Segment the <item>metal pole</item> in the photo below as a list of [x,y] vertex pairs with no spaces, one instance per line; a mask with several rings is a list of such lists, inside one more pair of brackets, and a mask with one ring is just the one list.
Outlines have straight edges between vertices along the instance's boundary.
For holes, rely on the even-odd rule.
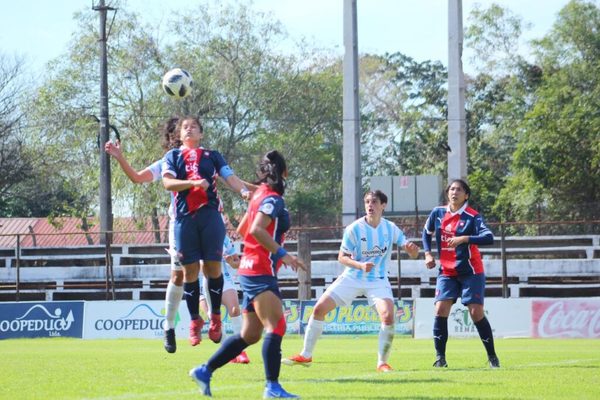
[[109,300],[112,293],[112,301],[116,300],[115,287],[114,274],[113,267],[111,250],[111,246],[108,241],[105,245],[105,253],[106,275],[106,300]]
[[463,28],[462,17],[462,0],[448,0],[448,143],[450,150],[448,153],[448,181],[459,178],[466,178],[467,174],[466,137],[465,102],[465,86],[462,62]]
[[358,95],[359,90],[358,83],[358,50],[357,27],[357,0],[344,0],[343,7],[344,19],[343,30],[343,36],[345,51],[343,63],[343,174],[342,178],[343,192],[342,224],[347,225],[359,217],[360,211],[362,186],[361,181],[361,162]]
[[418,175],[415,175],[415,189],[414,193],[415,209],[415,236],[417,236],[418,226],[419,217],[418,198]]
[[504,226],[501,222],[500,226],[501,240],[501,252],[502,274],[502,292],[503,298],[508,298],[509,296],[508,282],[507,271],[507,263],[505,237],[505,233]]
[[18,233],[16,236],[16,274],[15,291],[16,289],[15,299],[17,302],[20,301],[20,257],[21,253],[20,242],[20,236]]
[[397,294],[397,299],[401,301],[402,296],[401,287],[401,249],[398,245],[397,250],[397,266],[398,272],[397,283],[398,287]]
[[104,150],[104,145],[109,139],[109,118],[108,95],[107,68],[107,38],[106,31],[107,11],[115,9],[105,6],[105,0],[99,0],[99,6],[92,8],[100,13],[100,35],[99,39],[100,61],[100,121],[99,142],[100,146],[99,150],[100,168],[100,196],[99,200],[100,210],[100,231],[105,232],[105,236],[100,236],[101,243],[110,243],[110,233],[113,229],[111,194],[111,176],[109,155]]

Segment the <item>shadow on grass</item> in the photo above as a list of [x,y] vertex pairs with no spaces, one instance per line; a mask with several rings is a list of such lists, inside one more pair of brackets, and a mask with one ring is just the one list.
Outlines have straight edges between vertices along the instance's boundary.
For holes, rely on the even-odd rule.
[[[418,400],[440,400],[440,395],[424,396],[417,396],[409,394],[400,394],[386,395],[360,396],[353,396],[347,393],[337,393],[339,394],[328,395],[326,399],[362,399],[367,400],[371,399],[384,400],[399,400],[403,399]],[[459,397],[444,396],[443,399],[446,400],[481,400],[481,397],[473,397],[457,396]],[[307,396],[307,398],[313,398],[313,396]],[[512,397],[511,400],[519,400]]]
[[308,379],[295,379],[295,381],[299,381],[315,383],[360,383],[384,385],[392,384],[396,385],[400,384],[417,383],[447,383],[449,379],[440,379],[436,378],[432,379],[407,379],[399,375],[396,379],[390,378],[392,374],[388,373],[385,378],[374,378],[370,379],[364,378],[354,378],[350,377],[342,378]]

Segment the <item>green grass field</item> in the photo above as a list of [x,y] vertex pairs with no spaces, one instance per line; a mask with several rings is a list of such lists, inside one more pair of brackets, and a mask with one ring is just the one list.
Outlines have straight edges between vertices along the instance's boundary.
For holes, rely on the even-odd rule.
[[[396,370],[385,374],[375,372],[377,336],[324,336],[318,344],[313,364],[310,368],[282,366],[280,381],[286,389],[309,399],[600,399],[600,340],[583,340],[498,339],[496,347],[503,368],[496,370],[489,369],[483,347],[479,340],[449,339],[447,355],[449,369],[435,370],[431,367],[434,357],[432,341],[396,337],[390,363]],[[203,398],[187,374],[190,368],[204,362],[216,350],[216,345],[206,340],[193,349],[185,340],[179,340],[177,354],[166,354],[159,340],[84,340],[61,338],[7,340],[0,341],[0,399],[192,399]],[[212,388],[214,399],[259,399],[262,395],[264,375],[260,350],[261,342],[248,350],[252,362],[248,365],[228,364],[213,375]],[[290,355],[300,350],[302,341],[298,335],[287,335],[283,343],[283,355]]]

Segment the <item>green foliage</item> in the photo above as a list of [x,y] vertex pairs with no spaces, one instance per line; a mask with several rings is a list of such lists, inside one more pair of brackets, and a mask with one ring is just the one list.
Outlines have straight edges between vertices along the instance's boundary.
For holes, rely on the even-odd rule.
[[22,180],[32,175],[29,160],[25,158],[20,133],[20,124],[21,116],[19,108],[20,96],[18,89],[22,83],[19,77],[23,69],[23,64],[21,60],[9,58],[0,52],[0,216],[11,216],[15,214],[13,196],[17,192],[16,188]]
[[[499,220],[525,220],[598,219],[595,204],[599,204],[600,174],[598,149],[600,126],[597,109],[600,92],[599,72],[600,12],[596,4],[580,1],[571,1],[561,12],[551,31],[543,38],[532,43],[537,58],[534,64],[510,57],[507,51],[478,54],[486,66],[504,66],[495,71],[477,76],[469,88],[469,177],[473,182],[478,193],[483,193],[481,208],[489,212],[488,218]],[[471,43],[493,49],[514,48],[507,39],[516,41],[521,30],[518,24],[519,19],[492,5],[488,10],[475,12],[477,27],[469,30]],[[492,14],[496,18],[508,18],[504,23],[498,23],[489,19]],[[486,56],[497,57],[491,65]]]
[[446,89],[447,71],[440,63],[427,61],[420,63],[400,53],[382,56],[367,56],[360,61],[364,71],[361,77],[362,105],[362,147],[367,150],[363,152],[363,176],[384,175],[444,174],[447,158]]
[[[296,226],[338,224],[342,200],[343,121],[342,116],[342,58],[310,48],[298,46],[297,53],[282,55],[276,46],[288,37],[280,23],[268,15],[252,10],[252,2],[223,3],[204,1],[164,22],[168,31],[157,34],[156,27],[143,24],[139,15],[128,12],[126,2],[115,3],[119,8],[108,38],[109,103],[110,121],[121,135],[123,152],[134,169],[141,170],[163,155],[157,127],[172,115],[196,115],[205,122],[204,146],[219,150],[241,178],[253,182],[257,160],[265,151],[276,148],[284,153],[291,169],[286,199]],[[465,44],[475,51],[475,76],[466,76],[468,178],[474,191],[473,204],[491,221],[538,219],[597,219],[600,188],[600,139],[599,98],[600,12],[596,2],[576,0],[564,6],[549,34],[531,43],[533,59],[518,50],[522,34],[528,26],[519,16],[495,4],[474,11],[465,30]],[[14,216],[92,216],[98,208],[99,158],[106,156],[98,146],[99,84],[98,14],[86,9],[75,16],[78,26],[66,53],[50,63],[39,87],[26,98],[11,102],[11,91],[0,85],[0,101],[9,100],[9,114],[0,114],[0,214]],[[436,60],[418,61],[400,53],[360,56],[360,104],[363,184],[373,175],[447,174],[447,69]],[[141,218],[165,213],[169,199],[161,184],[133,185],[112,161],[112,191],[116,212]],[[163,73],[176,66],[189,70],[195,79],[192,96],[178,102],[163,94],[159,84]],[[240,217],[245,206],[236,193],[221,189],[227,212]],[[0,69],[0,81],[11,77],[10,69]]]
[[529,29],[530,25],[523,22],[522,18],[493,2],[489,7],[484,9],[479,4],[475,6],[468,19],[469,23],[465,29],[465,45],[474,51],[476,63],[480,70],[488,72],[509,70],[521,60],[518,52],[519,46],[518,42],[524,30]]

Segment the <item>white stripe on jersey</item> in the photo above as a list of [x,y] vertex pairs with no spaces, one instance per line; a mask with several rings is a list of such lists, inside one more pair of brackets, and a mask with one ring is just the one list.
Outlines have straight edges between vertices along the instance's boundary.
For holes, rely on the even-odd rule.
[[163,166],[163,159],[161,159],[154,162],[149,166],[146,168],[151,172],[153,180],[151,181],[155,182],[162,179],[162,174],[161,174]]
[[372,281],[388,277],[387,265],[390,260],[394,244],[401,246],[405,245],[407,241],[403,232],[392,222],[382,218],[378,226],[374,228],[369,225],[364,217],[355,221],[345,229],[340,250],[351,255],[354,260],[361,262],[369,261],[374,263],[373,269],[368,273],[358,269],[349,267],[345,268],[343,275],[362,281]]
[[225,235],[223,247],[222,270],[223,278],[231,283],[232,286],[234,286],[234,275],[235,273],[233,268],[226,262],[225,257],[235,255],[236,253],[235,245],[234,244],[229,237],[230,236]]

